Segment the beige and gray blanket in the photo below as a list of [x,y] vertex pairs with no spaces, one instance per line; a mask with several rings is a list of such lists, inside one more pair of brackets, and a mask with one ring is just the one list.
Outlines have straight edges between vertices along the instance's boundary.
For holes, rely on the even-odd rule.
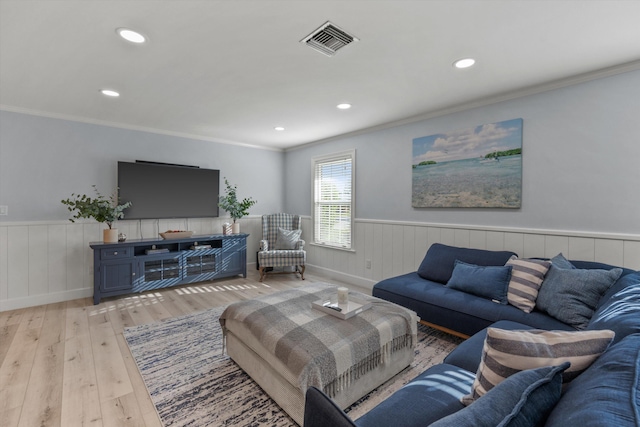
[[327,300],[337,293],[336,286],[323,283],[315,283],[303,287],[279,292],[254,299],[230,304],[219,318],[224,334],[226,319],[241,321],[268,351],[272,352],[299,380],[298,388],[304,393],[309,386],[316,386],[332,397],[366,373],[387,362],[392,353],[408,346],[415,347],[417,332],[417,317],[414,312],[391,303],[360,293],[350,292],[350,297],[373,302],[371,308],[346,321],[312,308],[311,303],[318,300]]

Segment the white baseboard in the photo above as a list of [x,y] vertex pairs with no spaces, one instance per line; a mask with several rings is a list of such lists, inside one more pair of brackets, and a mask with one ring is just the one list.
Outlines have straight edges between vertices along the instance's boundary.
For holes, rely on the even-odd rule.
[[91,297],[93,296],[93,288],[83,288],[74,290],[31,296],[0,301],[0,312],[42,305],[74,300],[77,299]]
[[[0,300],[0,312],[13,310],[60,302],[69,301],[82,298],[93,297],[94,288],[86,288],[59,292],[4,300]],[[251,262],[247,264],[247,271],[249,271],[256,268],[256,262]]]
[[371,290],[378,281],[364,278],[344,273],[334,270],[310,264],[306,264],[306,271],[317,274],[321,275],[329,279],[334,279],[339,280],[346,283],[355,285],[364,288]]

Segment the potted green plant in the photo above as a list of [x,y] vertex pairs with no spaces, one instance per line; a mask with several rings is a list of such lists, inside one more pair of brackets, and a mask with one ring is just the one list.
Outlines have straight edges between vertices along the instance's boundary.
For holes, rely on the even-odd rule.
[[60,201],[66,206],[70,212],[75,212],[74,216],[69,220],[75,223],[74,219],[87,218],[94,218],[98,223],[107,223],[108,229],[103,230],[103,241],[106,243],[118,242],[118,230],[112,227],[116,220],[124,218],[124,209],[131,207],[131,202],[120,204],[115,192],[108,197],[103,196],[97,189],[95,184],[93,186],[96,196],[92,198],[85,195],[77,195],[72,193],[71,197]]
[[237,196],[237,186],[231,185],[226,178],[224,178],[226,187],[225,194],[219,197],[219,201],[218,206],[223,209],[229,214],[233,221],[233,234],[239,234],[239,224],[237,220],[249,214],[247,210],[258,202],[250,198],[245,198],[240,201]]

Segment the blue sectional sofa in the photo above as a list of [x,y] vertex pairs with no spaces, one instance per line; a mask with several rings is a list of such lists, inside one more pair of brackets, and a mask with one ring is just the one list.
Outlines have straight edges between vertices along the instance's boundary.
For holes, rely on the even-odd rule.
[[[527,313],[509,304],[496,304],[491,300],[445,286],[452,275],[456,260],[483,266],[504,266],[509,259],[517,254],[507,251],[493,251],[453,247],[441,244],[434,244],[429,249],[417,271],[381,281],[375,285],[372,292],[373,296],[399,304],[416,312],[424,324],[446,331],[465,338],[474,334],[500,320],[510,320],[538,328],[550,330],[554,329],[573,330],[571,326],[564,323],[537,310]],[[597,262],[573,261],[570,263],[578,269],[599,269],[612,270],[614,266]],[[622,276],[635,272],[629,269],[623,269]]]
[[[381,426],[522,426],[526,425],[567,426],[640,426],[640,272],[595,262],[566,260],[561,254],[553,258],[537,294],[538,299],[547,301],[527,312],[510,304],[501,286],[494,286],[496,282],[511,281],[518,273],[504,265],[516,255],[512,253],[460,248],[437,244],[429,249],[418,271],[382,281],[374,287],[373,295],[413,309],[425,323],[468,338],[446,357],[443,363],[431,367],[377,406],[354,422],[318,389],[309,388],[305,410],[305,427],[334,426],[376,427]],[[483,380],[481,370],[495,362],[488,335],[501,334],[520,336],[537,336],[542,329],[552,334],[578,335],[592,333],[616,335],[607,340],[604,353],[597,353],[584,369],[569,373],[573,368],[562,364],[562,356],[549,366],[517,370],[467,407],[462,402]],[[551,348],[564,347],[570,351],[582,351],[582,343],[573,346],[560,342]],[[592,280],[605,282],[591,288],[585,286]],[[468,288],[465,279],[484,289]],[[517,343],[510,343],[516,353],[520,350]],[[553,308],[556,303],[565,305]]]

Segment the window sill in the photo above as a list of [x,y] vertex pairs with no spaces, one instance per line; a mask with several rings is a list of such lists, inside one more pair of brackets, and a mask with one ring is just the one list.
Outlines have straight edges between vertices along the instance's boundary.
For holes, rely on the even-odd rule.
[[332,249],[346,252],[350,252],[355,253],[355,249],[351,248],[345,248],[316,243],[311,242],[309,245],[319,247],[321,248]]

